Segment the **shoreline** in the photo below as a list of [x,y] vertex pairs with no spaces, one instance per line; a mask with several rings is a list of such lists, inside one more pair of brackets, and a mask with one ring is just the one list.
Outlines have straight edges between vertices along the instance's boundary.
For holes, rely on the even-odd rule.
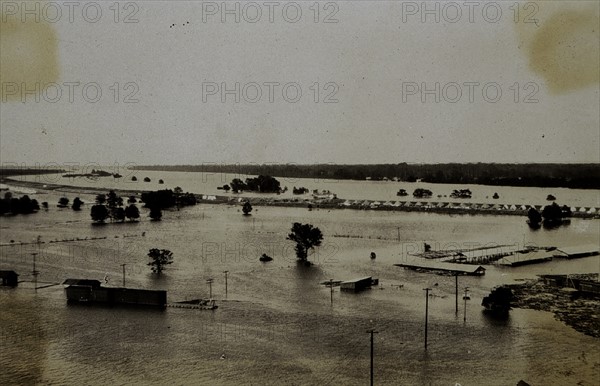
[[[222,204],[237,205],[247,201],[256,206],[294,207],[312,209],[342,209],[384,211],[417,212],[442,214],[479,215],[498,215],[527,216],[527,211],[532,207],[541,212],[543,206],[539,205],[517,204],[490,204],[466,202],[462,203],[450,202],[432,202],[416,199],[401,201],[353,200],[337,199],[321,199],[298,196],[298,198],[250,197],[237,193],[231,193],[231,195],[209,195],[194,192],[199,204]],[[154,190],[132,189],[112,189],[89,187],[80,187],[61,184],[55,184],[27,181],[20,181],[10,178],[4,178],[0,182],[18,187],[31,188],[39,190],[73,193],[88,194],[92,195],[106,193],[111,190],[123,196],[138,195],[144,192],[149,192]],[[573,211],[572,218],[595,219],[600,218],[600,208],[591,207],[594,211],[593,213],[578,211]]]

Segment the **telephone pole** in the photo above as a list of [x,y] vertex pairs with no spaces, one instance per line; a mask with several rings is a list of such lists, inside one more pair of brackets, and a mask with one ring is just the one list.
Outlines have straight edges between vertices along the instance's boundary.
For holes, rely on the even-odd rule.
[[334,293],[333,284],[333,279],[330,279],[330,287],[331,301],[332,306],[333,304],[333,291]]
[[464,300],[464,316],[463,321],[466,322],[467,304],[467,300],[469,300],[468,292],[468,288],[470,287],[465,287],[464,292],[465,290],[463,298]]
[[379,332],[372,329],[366,331],[371,334],[370,335],[370,385],[373,386],[374,384],[374,334]]
[[125,268],[126,264],[124,262],[122,265],[121,263],[122,269],[122,276],[123,286],[125,289],[126,284],[125,279]]
[[35,252],[31,254],[33,258],[33,261],[32,274],[34,278],[34,288],[37,293],[37,277],[39,273],[36,269],[36,257],[37,253]]
[[206,280],[209,285],[209,299],[212,299],[212,284],[213,280],[214,279],[210,278]]
[[455,277],[455,315],[458,315],[458,274],[456,274]]
[[428,305],[429,291],[431,291],[431,288],[426,288],[424,289],[426,292],[426,303],[425,322],[425,328],[424,345],[426,351],[427,349],[428,329]]
[[227,299],[228,291],[228,273],[229,271],[225,270],[227,271],[223,271],[223,272],[225,275],[225,296]]

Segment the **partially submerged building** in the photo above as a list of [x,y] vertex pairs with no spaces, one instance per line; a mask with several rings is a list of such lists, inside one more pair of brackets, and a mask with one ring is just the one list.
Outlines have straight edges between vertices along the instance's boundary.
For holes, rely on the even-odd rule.
[[139,306],[165,308],[167,303],[167,291],[161,290],[153,290],[137,289],[114,287],[102,287],[99,280],[77,279],[67,279],[63,284],[67,286],[65,289],[68,303],[74,303],[95,304],[116,305]]
[[571,288],[585,294],[598,296],[600,293],[600,282],[596,280],[592,280],[588,278],[583,278],[578,275],[566,275],[540,275],[541,278],[546,285],[561,288]]
[[18,276],[19,276],[15,271],[9,270],[0,270],[0,285],[3,286],[16,287],[18,284]]
[[586,257],[598,255],[600,254],[600,247],[597,245],[583,245],[579,246],[560,247],[555,250],[554,257],[563,257],[569,259]]
[[364,290],[369,288],[373,285],[373,281],[372,277],[361,277],[363,278],[358,278],[346,281],[340,282],[340,287],[342,291],[351,291],[356,292]]
[[552,260],[553,256],[552,252],[548,252],[544,250],[538,250],[534,251],[524,252],[519,252],[505,257],[497,261],[497,265],[509,266],[513,267],[525,265],[541,263],[546,262]]
[[443,273],[451,275],[466,275],[481,276],[485,274],[485,268],[480,265],[461,264],[441,262],[421,259],[422,260],[414,260],[410,262],[394,264],[396,266],[402,267],[406,269],[410,269],[422,272],[428,272]]

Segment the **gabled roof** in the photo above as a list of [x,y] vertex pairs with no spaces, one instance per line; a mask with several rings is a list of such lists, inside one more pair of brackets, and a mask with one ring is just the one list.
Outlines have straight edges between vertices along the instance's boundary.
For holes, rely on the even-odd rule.
[[421,268],[435,270],[454,272],[466,272],[475,273],[479,271],[485,271],[484,267],[480,265],[462,264],[442,262],[439,262],[431,260],[417,259],[412,259],[414,260],[405,263],[393,264],[397,266],[415,268]]
[[561,252],[562,252],[567,255],[590,254],[599,254],[600,250],[599,246],[595,245],[580,245],[582,246],[578,246],[560,247],[556,249]]

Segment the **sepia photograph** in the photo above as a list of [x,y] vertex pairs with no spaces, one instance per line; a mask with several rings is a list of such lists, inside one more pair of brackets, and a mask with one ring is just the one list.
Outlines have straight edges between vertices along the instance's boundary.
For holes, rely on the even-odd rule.
[[600,385],[600,2],[596,0],[405,1],[401,0],[0,0],[0,385],[219,385],[562,386]]

